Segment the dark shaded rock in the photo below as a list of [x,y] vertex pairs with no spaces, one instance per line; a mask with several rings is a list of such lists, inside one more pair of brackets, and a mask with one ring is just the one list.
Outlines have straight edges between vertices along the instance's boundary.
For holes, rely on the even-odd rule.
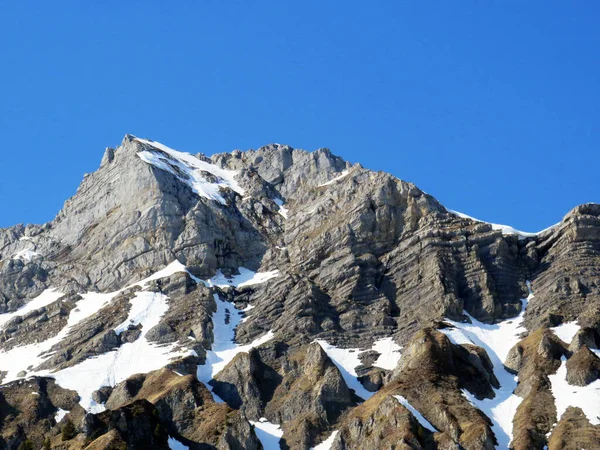
[[122,441],[127,442],[127,449],[135,449],[148,448],[169,450],[167,432],[158,419],[154,406],[146,400],[139,400],[114,410],[110,410],[96,415],[88,414],[85,419],[84,431],[89,439],[93,443],[103,435],[113,430],[118,433]]
[[142,328],[141,323],[137,325],[129,325],[128,328],[119,335],[121,343],[129,343],[134,342],[138,339],[142,332]]
[[17,450],[22,443],[28,440],[37,448],[41,448],[42,443],[49,431],[56,425],[55,416],[59,409],[70,411],[69,416],[76,420],[81,420],[84,412],[78,403],[79,399],[77,393],[64,389],[57,385],[53,379],[34,377],[24,381],[15,381],[2,386],[0,393],[0,446],[9,450]]
[[146,337],[149,341],[154,342],[158,344],[164,344],[172,342],[178,339],[173,329],[166,323],[162,322],[157,325],[148,331]]
[[576,352],[584,346],[586,346],[591,349],[596,349],[600,348],[600,337],[595,328],[586,327],[581,329],[577,332],[570,345],[569,350],[574,353]]
[[584,345],[566,362],[567,374],[567,380],[569,384],[579,386],[585,386],[600,378],[600,359]]
[[227,426],[224,432],[220,437],[216,445],[218,450],[260,450],[264,448],[256,435],[253,427],[242,414],[233,414],[227,422]]
[[373,392],[377,392],[380,388],[384,386],[390,373],[386,370],[378,368],[373,368],[364,375],[358,378],[361,383],[368,391]]
[[262,361],[259,352],[254,349],[247,353],[240,353],[219,373],[211,383],[216,394],[228,403],[230,407],[242,410],[246,416],[255,421],[264,416],[264,408],[266,404],[272,397],[273,393],[280,381],[281,376]]
[[222,404],[215,404],[211,394],[205,386],[197,380],[195,375],[182,376],[168,369],[163,369],[144,375],[139,375],[132,377],[116,386],[106,406],[112,409],[117,409],[136,401],[147,400],[155,406],[155,414],[160,420],[161,425],[173,436],[192,449],[203,449],[210,445],[220,449],[259,449],[258,440],[248,420],[241,414]]
[[103,404],[107,402],[112,393],[113,389],[113,388],[109,386],[105,386],[96,391],[92,394],[92,398],[95,402],[99,404]]

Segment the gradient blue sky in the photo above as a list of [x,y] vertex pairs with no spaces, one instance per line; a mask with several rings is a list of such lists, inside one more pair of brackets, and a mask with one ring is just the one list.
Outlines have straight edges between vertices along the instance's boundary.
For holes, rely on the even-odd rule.
[[210,153],[253,148],[275,141],[310,150],[325,146],[345,159],[410,180],[451,208],[488,221],[510,224],[525,231],[536,231],[559,221],[568,210],[580,203],[600,200],[600,3],[596,1],[322,1],[283,2],[279,1],[82,1],[0,2],[0,37],[2,44],[0,79],[0,228],[21,222],[40,223],[51,220],[76,189],[84,173],[97,169],[105,146],[117,146],[126,132],[156,140],[182,151]]

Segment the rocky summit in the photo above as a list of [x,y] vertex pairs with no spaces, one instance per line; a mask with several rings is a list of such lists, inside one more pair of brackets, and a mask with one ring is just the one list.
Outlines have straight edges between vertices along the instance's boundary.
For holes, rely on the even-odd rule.
[[309,152],[274,143],[259,149],[204,156],[179,152],[156,142],[127,135],[119,147],[106,149],[98,170],[87,176],[53,221],[42,225],[19,225],[0,230],[0,449],[128,449],[459,450],[589,450],[600,449],[600,204],[586,204],[574,208],[556,225],[535,235],[476,220],[448,209],[409,182],[344,161],[326,149]]

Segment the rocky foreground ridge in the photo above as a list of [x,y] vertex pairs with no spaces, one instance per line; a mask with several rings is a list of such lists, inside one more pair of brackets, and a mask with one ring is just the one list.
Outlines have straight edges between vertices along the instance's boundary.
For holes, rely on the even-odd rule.
[[0,449],[21,449],[348,449],[600,449],[600,204],[576,206],[558,225],[535,235],[481,222],[450,211],[412,184],[344,161],[326,149],[308,152],[274,144],[252,151],[192,156],[128,134],[117,149],[107,148],[98,171],[88,175],[54,220],[44,225],[19,225],[0,232]]

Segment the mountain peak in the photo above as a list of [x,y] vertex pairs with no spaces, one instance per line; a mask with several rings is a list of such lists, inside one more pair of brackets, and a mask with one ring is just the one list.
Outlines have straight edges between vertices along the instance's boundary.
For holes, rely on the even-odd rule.
[[[595,204],[579,205],[558,226],[541,233],[523,233],[506,226],[484,223],[448,210],[418,188],[387,173],[370,171],[321,149],[310,152],[274,143],[251,151],[192,156],[151,140],[126,135],[119,147],[105,149],[100,169],[88,176],[55,219],[49,224],[0,230],[0,375],[5,409],[13,412],[0,421],[0,441],[13,450],[29,439],[34,446],[64,446],[60,433],[74,435],[73,446],[86,441],[95,448],[174,448],[179,445],[226,450],[238,448],[257,449],[281,440],[290,449],[330,448],[334,449],[387,448],[407,441],[413,448],[468,448],[472,449],[595,448],[600,420],[598,381],[600,330],[600,206]],[[575,434],[583,438],[574,446],[562,439]]]

